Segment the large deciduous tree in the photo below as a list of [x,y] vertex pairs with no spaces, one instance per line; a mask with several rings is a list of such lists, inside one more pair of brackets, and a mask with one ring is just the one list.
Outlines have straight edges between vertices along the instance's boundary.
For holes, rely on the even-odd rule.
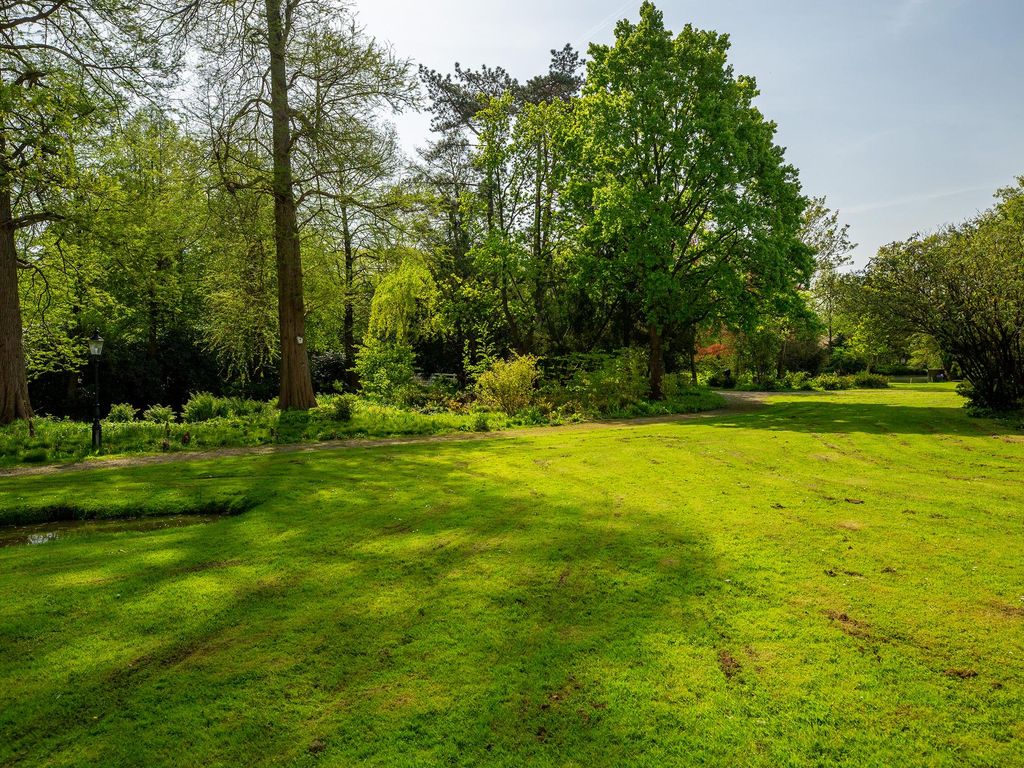
[[931,336],[945,354],[958,364],[972,387],[971,397],[975,405],[997,411],[1013,410],[1024,404],[1024,176],[1015,187],[1001,190],[999,204],[967,223],[924,237],[918,236],[882,248],[868,266],[865,280],[867,300],[878,321]]
[[301,226],[322,199],[338,195],[335,173],[351,139],[353,127],[361,127],[380,106],[400,107],[413,99],[408,63],[362,32],[345,4],[331,0],[246,0],[239,2],[196,3],[204,55],[205,113],[223,182],[229,191],[253,189],[273,197],[280,354],[280,409],[307,409],[316,404],[306,345],[306,317],[301,249]]
[[19,270],[36,268],[17,252],[19,231],[61,218],[62,188],[72,183],[75,135],[86,118],[128,93],[140,94],[156,81],[164,68],[155,46],[174,18],[173,8],[159,9],[147,2],[67,0],[28,0],[3,3],[0,18],[0,424],[33,415],[28,393],[18,282]]
[[661,12],[648,2],[643,4],[637,25],[623,20],[617,25],[615,45],[593,45],[579,116],[583,150],[575,186],[591,213],[591,231],[597,242],[612,243],[618,278],[636,285],[650,348],[650,386],[652,397],[661,398],[665,335],[716,314],[716,307],[730,306],[729,315],[753,317],[750,307],[780,293],[792,293],[809,275],[812,265],[809,250],[798,241],[804,202],[794,168],[784,162],[783,150],[774,143],[775,127],[752,105],[757,92],[753,78],[735,75],[727,60],[728,36],[687,26],[676,36],[665,28]]

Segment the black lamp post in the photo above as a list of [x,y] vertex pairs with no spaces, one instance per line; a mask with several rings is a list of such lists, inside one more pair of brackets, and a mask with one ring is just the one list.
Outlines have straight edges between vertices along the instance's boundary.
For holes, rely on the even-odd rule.
[[94,418],[92,428],[92,446],[94,451],[100,451],[102,443],[101,411],[99,393],[99,362],[103,347],[103,340],[97,329],[89,340],[89,352],[94,364],[95,386],[95,401]]

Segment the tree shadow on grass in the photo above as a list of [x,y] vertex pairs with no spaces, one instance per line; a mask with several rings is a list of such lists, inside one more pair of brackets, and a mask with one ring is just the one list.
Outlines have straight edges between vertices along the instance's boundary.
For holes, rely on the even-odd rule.
[[883,403],[854,403],[837,400],[817,399],[810,402],[769,402],[761,409],[743,414],[729,415],[707,420],[706,425],[723,428],[756,429],[812,433],[920,434],[926,435],[982,436],[1021,433],[1010,424],[989,419],[970,418],[962,407],[949,407],[898,405]]
[[[649,638],[676,635],[715,654],[724,628],[708,624],[702,597],[718,588],[706,542],[682,517],[653,513],[595,487],[562,494],[557,484],[524,481],[477,465],[477,457],[495,445],[454,443],[314,457],[263,457],[224,464],[246,467],[261,493],[274,499],[243,516],[203,527],[135,536],[115,543],[129,551],[110,568],[112,541],[76,541],[60,570],[40,552],[25,555],[22,567],[60,575],[71,587],[44,586],[51,611],[23,623],[14,653],[31,648],[37,659],[73,658],[70,673],[36,669],[36,685],[1,717],[8,740],[0,760],[72,762],[84,756],[98,764],[213,763],[282,763],[334,756],[347,762],[476,764],[538,760],[621,763],[654,744],[634,701],[623,700],[615,685],[624,680],[658,680],[662,670]],[[107,572],[110,581],[74,578],[76,570],[85,576]],[[129,473],[137,484],[155,467]]]

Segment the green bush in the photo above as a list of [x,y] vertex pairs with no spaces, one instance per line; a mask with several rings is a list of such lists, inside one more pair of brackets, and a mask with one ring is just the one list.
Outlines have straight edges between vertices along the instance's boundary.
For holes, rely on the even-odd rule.
[[534,387],[540,375],[537,358],[531,355],[513,357],[509,361],[497,360],[477,378],[477,389],[481,403],[489,407],[496,408],[510,417],[533,404],[535,394]]
[[270,415],[273,410],[273,406],[269,402],[238,397],[226,398],[227,415],[238,418],[263,417]]
[[369,338],[356,353],[355,368],[358,375],[363,393],[368,397],[381,403],[402,404],[409,400],[414,374],[414,354],[411,346],[403,342],[384,341]]
[[41,463],[46,462],[49,457],[48,451],[44,448],[33,448],[20,453],[20,461],[24,463]]
[[184,406],[182,412],[183,420],[188,423],[196,423],[229,416],[230,412],[228,399],[217,397],[210,393],[200,392],[191,396]]
[[[546,395],[563,412],[575,411],[590,415],[624,415],[647,397],[649,388],[647,376],[647,356],[645,350],[626,348],[613,355],[599,354],[578,357],[576,367],[562,387],[554,383],[546,390]],[[669,381],[667,376],[665,387],[670,388],[676,385],[676,380]]]
[[122,423],[135,422],[138,412],[133,406],[127,403],[113,404],[106,418],[106,422],[115,423]]
[[810,381],[814,389],[825,391],[833,391],[849,389],[854,386],[854,380],[852,376],[844,376],[833,373],[822,373]]
[[478,432],[485,432],[490,431],[490,425],[488,415],[483,412],[478,412],[474,417],[472,425],[473,431]]
[[810,375],[804,371],[791,371],[786,374],[784,381],[786,387],[793,390],[806,391],[810,391],[814,389]]
[[749,371],[745,371],[736,376],[734,389],[738,391],[753,391],[757,390],[757,386],[755,383],[753,373]]
[[885,388],[889,387],[889,381],[887,377],[882,375],[866,372],[862,372],[854,375],[854,385],[859,388]]
[[152,406],[144,411],[142,415],[144,421],[159,424],[168,424],[176,421],[176,413],[171,407],[157,404]]
[[854,383],[856,387],[863,388],[886,388],[890,385],[888,377],[877,373],[862,372],[854,375]]
[[320,405],[316,411],[330,421],[343,423],[351,421],[356,400],[355,396],[348,394],[340,394],[342,395],[324,396],[320,398]]

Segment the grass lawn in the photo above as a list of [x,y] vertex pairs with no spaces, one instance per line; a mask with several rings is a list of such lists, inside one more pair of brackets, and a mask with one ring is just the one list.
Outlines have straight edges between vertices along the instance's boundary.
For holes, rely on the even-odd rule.
[[166,512],[240,499],[256,505],[241,515],[192,526],[152,530],[79,532],[46,544],[0,548],[0,766],[247,766],[524,766],[719,765],[1024,766],[1024,433],[966,416],[950,387],[931,385],[868,391],[775,396],[760,410],[682,422],[496,435],[488,440],[243,457],[0,479],[0,507],[46,504]]

